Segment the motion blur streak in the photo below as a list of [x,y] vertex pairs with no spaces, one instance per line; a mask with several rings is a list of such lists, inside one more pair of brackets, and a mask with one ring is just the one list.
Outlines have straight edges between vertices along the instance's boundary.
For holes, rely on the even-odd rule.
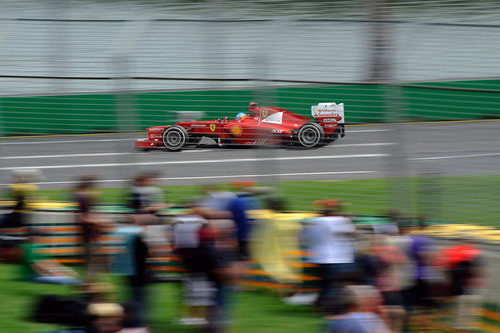
[[346,326],[365,332],[475,331],[496,332],[500,326],[500,263],[500,204],[500,12],[497,0],[308,0],[170,0],[84,0],[0,0],[0,185],[0,298],[5,305],[0,312],[0,327],[6,332],[82,331],[87,332],[200,332],[280,333],[345,332]]

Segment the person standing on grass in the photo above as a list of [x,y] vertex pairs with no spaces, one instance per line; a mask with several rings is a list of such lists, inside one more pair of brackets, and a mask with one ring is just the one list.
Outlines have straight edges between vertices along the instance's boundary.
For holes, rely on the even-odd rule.
[[131,299],[135,307],[136,326],[143,326],[147,320],[148,306],[147,286],[149,282],[149,274],[147,266],[147,260],[149,257],[149,248],[143,236],[145,226],[138,224],[136,226],[138,232],[128,235],[126,242],[126,250],[128,255],[130,255],[133,262],[133,271],[127,276],[127,280],[129,288]]
[[182,215],[174,218],[173,235],[173,243],[176,253],[180,258],[186,273],[183,283],[183,290],[187,307],[187,312],[183,317],[179,319],[179,324],[198,326],[207,324],[207,307],[214,305],[213,296],[213,289],[207,275],[207,267],[211,266],[211,252],[206,249],[200,250],[200,238],[198,231],[206,224],[206,220],[200,216],[202,210],[196,209],[190,214]]
[[164,201],[164,197],[162,189],[157,186],[157,173],[153,172],[146,172],[135,177],[133,181],[133,185],[130,190],[129,204],[133,211],[133,214],[131,215],[132,223],[147,224],[155,224],[158,220],[156,214],[162,210],[168,208]]
[[378,267],[376,279],[376,286],[382,296],[385,305],[390,309],[392,314],[398,314],[391,317],[390,326],[398,331],[404,323],[404,319],[406,314],[403,307],[404,301],[401,293],[403,289],[407,284],[410,276],[413,273],[408,265],[408,258],[397,246],[393,245],[395,235],[391,234],[380,234],[375,236],[371,250],[378,262]]
[[198,206],[208,208],[212,210],[223,211],[229,212],[231,214],[231,218],[235,223],[239,254],[242,260],[247,260],[249,257],[249,253],[248,249],[251,232],[251,223],[247,215],[247,207],[246,200],[232,192],[223,190],[218,185],[213,184],[204,186],[205,196],[198,202]]
[[209,322],[208,327],[208,332],[227,332],[230,328],[232,313],[231,309],[234,308],[234,296],[235,288],[241,267],[240,263],[242,259],[239,250],[236,226],[227,211],[219,211],[207,209],[202,209],[197,212],[208,221],[198,231],[200,256],[205,264],[206,273],[215,288],[214,299],[214,305],[210,307],[208,315]]
[[481,306],[483,290],[486,286],[484,259],[482,251],[477,245],[472,243],[467,239],[460,239],[457,244],[449,246],[440,250],[436,258],[435,263],[437,266],[442,268],[447,275],[449,282],[452,302],[455,308],[452,318],[452,322],[456,329],[461,330],[475,330],[479,310]]
[[98,238],[102,232],[102,227],[109,224],[110,221],[101,217],[100,214],[94,211],[94,207],[96,202],[96,197],[97,193],[96,188],[96,177],[92,175],[81,176],[74,193],[74,199],[77,204],[77,209],[75,214],[76,222],[81,227],[82,242],[82,246],[84,250],[84,257],[86,264],[86,275],[88,279],[93,274],[96,267],[96,252],[99,246]]
[[310,219],[304,223],[304,226],[299,233],[299,240],[305,247],[307,254],[307,262],[318,265],[321,282],[321,289],[316,303],[321,307],[326,297],[337,292],[338,290],[356,270],[355,261],[355,245],[354,238],[356,229],[350,219],[340,213],[340,209],[341,203],[337,200],[319,200],[314,203],[321,209],[321,215]]
[[412,290],[412,297],[413,305],[422,306],[431,306],[433,303],[429,290],[429,284],[428,282],[432,275],[432,259],[434,254],[433,249],[434,244],[431,238],[425,235],[427,225],[423,216],[418,217],[418,231],[414,234],[410,235],[412,242],[411,246],[410,257],[415,261],[415,284]]

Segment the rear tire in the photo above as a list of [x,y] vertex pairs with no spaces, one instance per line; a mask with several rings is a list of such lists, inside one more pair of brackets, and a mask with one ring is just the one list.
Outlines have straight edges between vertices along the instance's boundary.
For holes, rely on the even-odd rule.
[[164,132],[162,137],[164,146],[170,151],[180,151],[183,147],[188,141],[189,135],[186,130],[182,127],[178,125],[174,125],[167,128]]
[[323,147],[336,141],[342,137],[345,136],[345,131],[344,124],[339,124],[336,130],[331,134],[323,139],[322,143],[319,144],[318,147]]
[[301,126],[298,131],[297,136],[297,140],[300,145],[305,148],[311,148],[320,146],[323,141],[325,136],[324,131],[321,127],[315,123],[310,122]]

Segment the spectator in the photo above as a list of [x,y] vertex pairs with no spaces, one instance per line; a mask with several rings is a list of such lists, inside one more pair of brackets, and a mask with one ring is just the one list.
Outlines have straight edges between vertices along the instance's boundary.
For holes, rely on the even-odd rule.
[[382,299],[376,289],[371,286],[359,285],[352,285],[339,292],[337,299],[337,303],[341,302],[337,308],[339,313],[329,318],[328,329],[328,333],[386,333],[393,332],[384,321],[387,314],[387,310],[382,304]]
[[321,306],[325,298],[332,293],[335,293],[338,289],[356,269],[354,262],[355,249],[354,240],[355,228],[350,219],[340,214],[340,203],[336,200],[322,200],[314,203],[321,208],[322,212],[321,216],[309,219],[299,233],[299,240],[305,247],[308,254],[306,260],[310,263],[317,264],[319,268],[319,273],[321,280],[321,289],[318,297],[317,304]]
[[261,198],[263,195],[267,198],[270,193],[274,190],[270,187],[261,187],[257,186],[256,182],[252,181],[235,181],[230,184],[234,186],[237,196],[243,199],[245,206],[247,210],[257,210],[266,208]]
[[227,209],[231,214],[235,225],[238,249],[239,254],[242,260],[245,260],[249,258],[249,249],[248,251],[251,228],[250,220],[247,215],[247,209],[245,199],[236,195],[235,197],[228,201]]
[[147,224],[151,224],[157,222],[156,213],[168,207],[165,203],[162,189],[157,186],[157,173],[149,172],[136,176],[133,182],[133,185],[130,191],[130,206],[133,210],[132,220],[137,220],[132,223]]
[[379,262],[377,258],[371,251],[372,241],[373,235],[369,234],[360,234],[357,241],[356,246],[356,254],[355,259],[357,272],[356,279],[359,283],[363,285],[367,285],[376,286],[376,277],[378,273]]
[[213,283],[215,287],[215,304],[211,308],[209,319],[209,328],[211,332],[225,332],[231,317],[230,311],[233,299],[234,287],[238,278],[241,257],[239,253],[235,226],[228,212],[209,210],[205,210],[199,213],[209,222],[198,231],[200,242],[200,252],[205,254],[203,260],[212,264],[207,266],[207,274],[209,278]]
[[113,272],[125,276],[130,296],[127,308],[129,316],[129,321],[137,326],[141,326],[145,324],[146,318],[145,318],[148,308],[148,299],[147,286],[149,282],[149,274],[147,266],[147,260],[149,257],[149,248],[144,238],[144,233],[147,226],[136,224],[137,225],[119,228],[115,231],[123,240],[123,250],[114,255],[113,266]]
[[136,305],[137,326],[142,326],[146,319],[145,317],[148,309],[147,298],[147,287],[148,281],[147,259],[149,256],[149,249],[147,244],[144,240],[140,231],[136,236],[131,239],[129,243],[130,249],[129,251],[133,257],[135,268],[133,274],[129,275],[128,278],[129,285],[132,298],[131,299]]
[[125,314],[122,306],[118,304],[114,303],[92,303],[87,308],[87,314],[89,318],[89,324],[85,329],[85,333],[105,333],[126,332],[126,330],[122,330],[122,322]]
[[228,207],[230,200],[236,197],[234,193],[227,191],[222,190],[217,184],[208,184],[202,188],[204,196],[199,199],[195,204],[199,207],[209,208],[210,209],[220,211],[226,211]]
[[42,252],[43,248],[40,243],[40,238],[41,234],[36,231],[32,231],[29,236],[26,242],[20,246],[21,250],[21,278],[28,281],[53,284],[76,285],[83,283],[78,278],[78,274],[71,269],[62,265],[58,261],[53,260]]
[[247,259],[249,256],[248,248],[250,235],[250,222],[247,213],[246,198],[238,196],[234,193],[222,190],[215,185],[209,185],[204,188],[206,195],[199,203],[200,206],[212,209],[218,211],[229,211],[235,224],[238,244],[239,254],[243,260]]
[[198,232],[207,221],[199,215],[200,211],[198,209],[195,213],[182,216],[176,218],[173,230],[173,241],[176,253],[179,255],[187,272],[184,282],[184,287],[185,299],[188,306],[188,313],[186,317],[180,319],[180,323],[184,325],[206,325],[208,322],[206,318],[206,308],[214,304],[213,298],[214,288],[209,281],[207,273],[211,265],[212,259],[211,253],[200,249],[200,237]]
[[[406,314],[403,324],[405,327],[409,324],[410,314],[413,308],[415,295],[414,290],[416,282],[416,263],[412,252],[413,244],[413,240],[409,235],[412,224],[411,220],[401,218],[398,227],[398,234],[385,236],[385,241],[389,247],[388,251],[394,251],[395,255],[398,251],[402,256],[400,261],[389,263],[382,261],[380,263],[392,272],[386,271],[388,277],[391,273],[394,277],[394,285],[391,290],[385,290],[384,295],[387,302],[392,302],[388,305],[395,306],[402,306]],[[388,268],[389,264],[393,268]],[[400,295],[392,294],[394,292]]]
[[32,183],[42,178],[41,173],[37,169],[33,170],[14,170],[13,172],[15,179],[13,183],[9,187],[11,199],[15,202],[12,211],[0,217],[0,228],[9,227],[18,227],[25,226],[28,221],[28,215],[31,210],[31,203],[33,196],[37,190],[37,186]]
[[478,309],[481,304],[481,289],[485,287],[484,266],[481,249],[475,245],[470,243],[466,240],[462,240],[459,244],[450,246],[441,250],[436,260],[437,265],[444,268],[448,275],[450,283],[450,290],[453,302],[455,305],[455,312],[453,318],[453,324],[458,329],[462,329],[471,330],[475,329],[475,322],[477,318]]
[[92,175],[87,175],[80,178],[74,194],[74,199],[77,203],[76,218],[77,224],[81,227],[82,233],[82,243],[84,250],[84,258],[86,262],[86,274],[88,279],[93,274],[97,267],[97,263],[95,254],[99,247],[99,243],[98,239],[102,232],[104,226],[110,223],[110,221],[101,217],[98,213],[93,210],[96,202],[96,177]]
[[415,262],[415,271],[414,276],[416,280],[411,292],[413,305],[424,306],[429,306],[433,303],[430,296],[429,289],[429,280],[432,276],[433,243],[430,237],[425,235],[425,231],[427,227],[424,217],[418,217],[418,229],[416,234],[409,235],[411,239],[410,258]]
[[[391,313],[405,313],[403,309],[403,299],[401,293],[407,279],[408,270],[406,265],[408,261],[406,255],[391,243],[391,238],[395,235],[377,235],[374,244],[371,249],[372,253],[376,256],[379,263],[378,272],[376,279],[377,288],[381,293],[384,300],[384,304],[391,310]],[[403,323],[404,316],[391,317],[390,327],[398,331]]]

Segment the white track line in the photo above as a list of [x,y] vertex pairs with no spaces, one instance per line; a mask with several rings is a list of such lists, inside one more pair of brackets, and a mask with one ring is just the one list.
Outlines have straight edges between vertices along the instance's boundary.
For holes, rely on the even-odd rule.
[[461,155],[441,156],[430,157],[414,158],[409,159],[411,160],[432,160],[445,159],[464,158],[474,157],[493,156],[499,156],[500,154],[500,153],[486,153],[482,154],[477,154]]
[[0,168],[0,170],[12,170],[35,169],[61,169],[78,168],[101,167],[139,166],[156,165],[173,165],[192,164],[225,163],[250,162],[263,161],[282,161],[305,160],[332,159],[355,158],[361,158],[384,157],[388,156],[388,154],[359,154],[355,155],[342,155],[310,156],[293,156],[285,157],[263,158],[251,158],[229,159],[205,160],[172,161],[143,162],[123,163],[105,163],[70,165],[51,165],[33,166],[27,167],[23,166],[13,167],[6,167]]
[[[92,153],[70,154],[41,155],[25,156],[8,156],[0,157],[1,160],[24,159],[37,159],[50,158],[87,157],[117,156],[124,155],[144,155],[147,153],[141,152],[128,152],[124,153],[112,152],[107,153]],[[331,148],[340,147],[344,147],[383,146],[393,145],[396,143],[362,143],[360,144],[339,144],[328,146],[326,147]],[[192,150],[185,150],[180,153],[199,153],[204,152],[215,151],[212,149],[196,149]],[[154,156],[159,156],[157,155],[151,155]]]
[[353,133],[357,133],[374,132],[385,132],[392,131],[389,129],[375,129],[357,130],[352,130],[346,129],[346,134]]
[[194,150],[185,150],[180,152],[182,153],[186,153],[201,152],[210,152],[215,150],[211,149],[196,149]]
[[[292,176],[303,176],[326,175],[351,174],[364,174],[375,173],[378,171],[337,171],[335,172],[318,172],[290,173],[283,173],[261,174],[254,174],[232,175],[210,176],[177,177],[158,178],[161,180],[187,180],[210,179],[217,179],[240,178],[272,177],[273,176],[277,177]],[[78,182],[76,181],[60,181],[56,182],[37,182],[36,185],[45,185],[68,184],[73,184]],[[115,182],[130,182],[130,179],[102,179],[96,181],[100,183]],[[4,186],[9,184],[0,184],[0,185]]]
[[366,147],[373,146],[385,146],[394,145],[397,143],[388,142],[386,143],[383,142],[379,143],[370,143],[352,144],[335,144],[326,146],[327,148],[346,147],[359,147],[368,146]]
[[[111,152],[109,153],[93,153],[71,154],[45,155],[21,156],[10,156],[0,157],[0,159],[6,160],[9,159],[31,159],[52,158],[56,158],[79,157],[91,157],[108,156],[131,155],[144,155],[144,152],[135,152],[119,153]],[[206,149],[199,149],[197,150],[187,150],[180,152],[182,153],[205,152],[212,150]]]
[[74,140],[70,140],[56,141],[58,140],[50,141],[33,141],[11,142],[0,142],[0,145],[24,145],[45,144],[52,144],[73,143],[77,143],[98,142],[104,142],[125,141],[133,141],[138,139],[130,138],[116,138],[114,139],[102,139]]
[[56,158],[77,157],[89,157],[96,156],[94,157],[103,156],[113,156],[122,155],[141,154],[139,153],[84,153],[80,154],[67,154],[49,155],[45,155],[23,156],[9,156],[1,157],[0,159],[29,159],[50,158]]

